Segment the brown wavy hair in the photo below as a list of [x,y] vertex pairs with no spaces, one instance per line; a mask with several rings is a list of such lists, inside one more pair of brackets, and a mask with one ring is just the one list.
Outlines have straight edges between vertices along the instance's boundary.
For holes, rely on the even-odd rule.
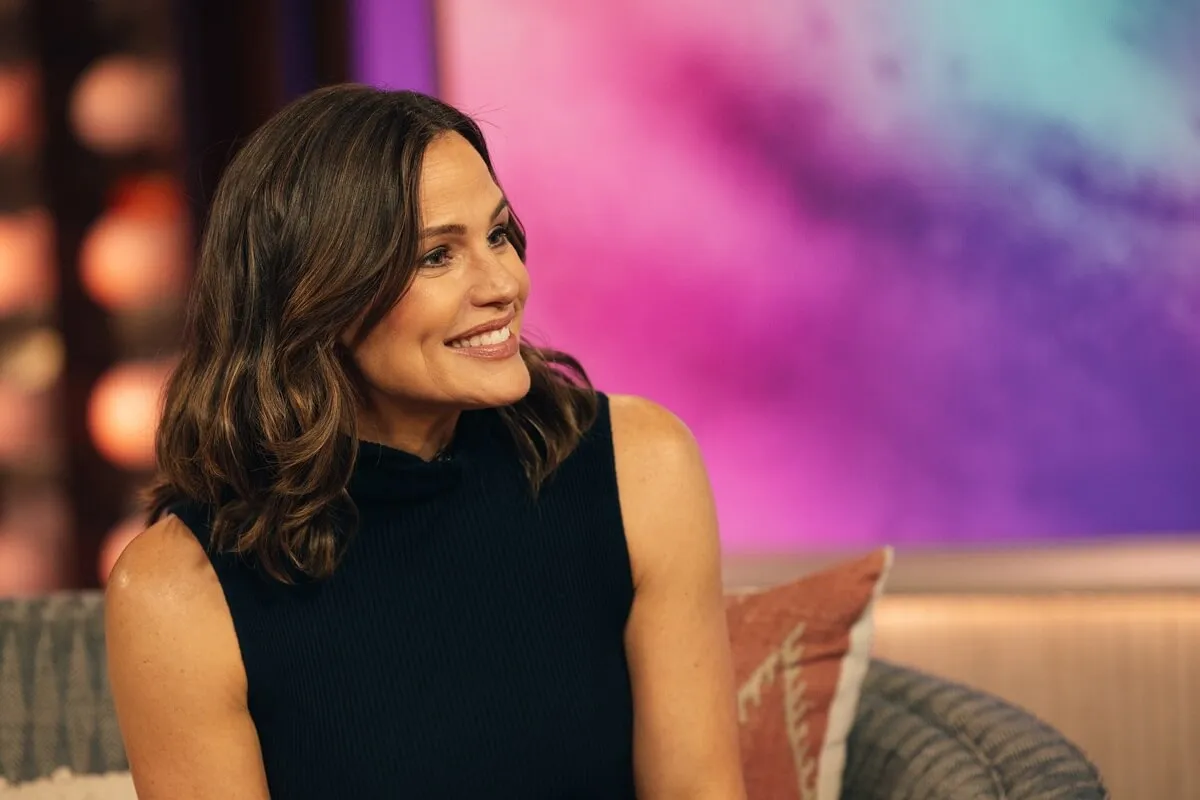
[[[481,130],[473,120],[445,103],[417,93],[344,85],[317,90],[287,106],[253,135],[225,170],[209,210],[190,298],[181,359],[169,379],[156,439],[157,477],[148,494],[148,521],[153,524],[179,502],[200,502],[214,510],[209,549],[245,555],[277,581],[331,576],[358,515],[347,489],[357,453],[357,412],[366,398],[342,335],[361,319],[355,341],[361,341],[402,296],[411,283],[419,256],[419,181],[423,154],[432,141],[451,132],[464,136],[495,174]],[[571,452],[596,416],[597,398],[580,364],[568,355],[521,342],[520,352],[533,378],[527,397],[500,410],[534,491]],[[514,214],[509,238],[524,261],[526,235]]]

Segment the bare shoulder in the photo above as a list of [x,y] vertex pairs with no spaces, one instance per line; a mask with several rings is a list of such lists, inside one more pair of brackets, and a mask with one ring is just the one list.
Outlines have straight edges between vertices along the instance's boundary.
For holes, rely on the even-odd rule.
[[138,797],[147,800],[187,797],[203,800],[227,798],[266,800],[268,791],[254,724],[248,709],[246,677],[233,624],[220,583],[200,543],[182,521],[172,516],[155,523],[127,546],[113,570],[106,593],[106,645],[113,698]]
[[122,553],[111,573],[106,591],[106,608],[110,621],[121,622],[128,616],[135,616],[138,623],[170,623],[172,615],[183,613],[189,618],[204,611],[214,598],[220,599],[220,586],[206,554],[197,539],[181,520],[173,516],[167,516],[148,528],[131,541]]
[[634,699],[634,759],[639,796],[745,798],[740,767],[733,678],[720,569],[720,545],[712,493],[697,442],[684,423],[663,407],[637,397],[612,397],[610,403],[620,503],[635,587],[633,603],[624,632]]
[[646,577],[659,573],[663,566],[678,562],[681,553],[689,560],[715,561],[719,548],[716,517],[710,484],[698,444],[688,427],[673,413],[652,401],[632,396],[611,396],[610,401],[617,479],[623,520],[636,584],[642,585]]
[[221,586],[202,546],[185,524],[174,516],[168,516],[143,531],[124,550],[111,573],[105,595],[106,640],[115,692],[121,693],[123,682],[143,690],[149,677],[177,680],[190,672],[189,680],[227,682],[231,691],[237,691],[240,668],[240,654]]
[[609,398],[615,451],[619,473],[623,471],[643,477],[689,465],[702,468],[701,455],[693,434],[682,420],[666,408],[645,398],[629,395],[614,395]]

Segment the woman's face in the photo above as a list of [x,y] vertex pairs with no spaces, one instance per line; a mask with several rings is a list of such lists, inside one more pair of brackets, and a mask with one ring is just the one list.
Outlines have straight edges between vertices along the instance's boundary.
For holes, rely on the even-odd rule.
[[526,396],[531,380],[518,348],[523,311],[529,288],[528,272],[507,236],[510,214],[504,197],[478,152],[461,136],[453,132],[437,139],[426,149],[421,172],[419,201],[423,232],[420,240],[417,273],[408,291],[355,350],[355,358],[370,387],[375,405],[393,412],[427,414],[448,410],[508,405]]

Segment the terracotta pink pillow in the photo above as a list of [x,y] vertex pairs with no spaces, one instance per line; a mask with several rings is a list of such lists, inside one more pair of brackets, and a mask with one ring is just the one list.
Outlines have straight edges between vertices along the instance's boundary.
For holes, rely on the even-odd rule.
[[891,549],[885,549],[775,588],[731,595],[727,600],[727,617],[733,649],[743,765],[750,800],[838,800],[846,754],[846,739],[852,726],[870,658],[874,609],[891,563]]

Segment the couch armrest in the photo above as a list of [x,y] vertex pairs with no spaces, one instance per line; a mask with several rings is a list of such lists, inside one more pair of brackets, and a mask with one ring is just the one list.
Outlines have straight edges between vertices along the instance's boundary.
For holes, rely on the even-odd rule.
[[1079,749],[1051,727],[1022,710],[994,696],[876,659],[871,665],[849,739],[842,800],[1054,800],[1107,800],[1109,796],[1098,772]]

